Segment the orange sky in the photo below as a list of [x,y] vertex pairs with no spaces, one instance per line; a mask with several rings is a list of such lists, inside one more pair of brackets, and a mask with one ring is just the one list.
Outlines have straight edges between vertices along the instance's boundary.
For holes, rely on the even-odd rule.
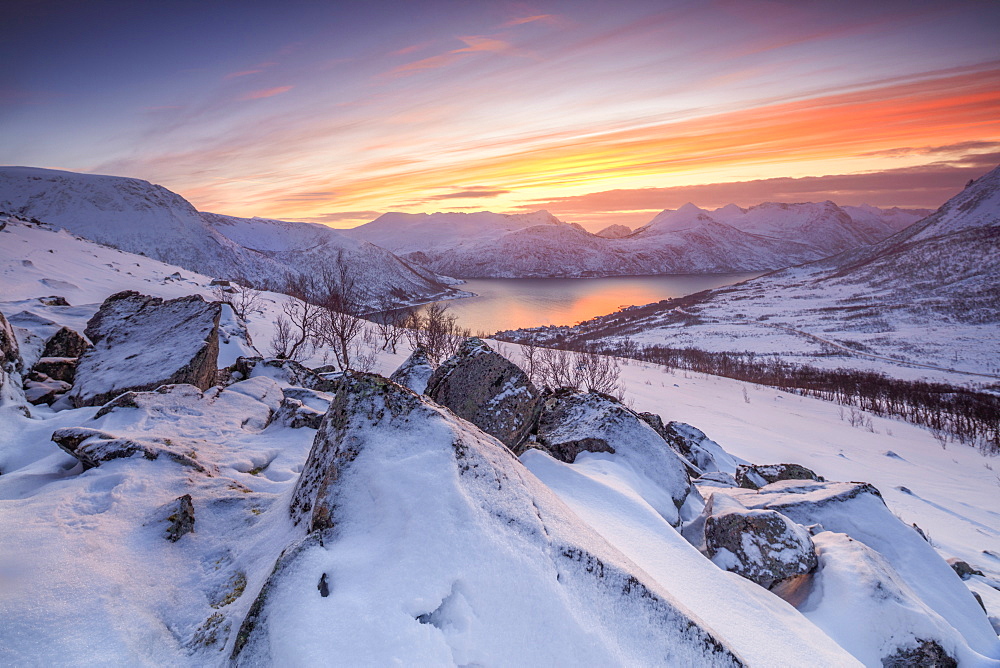
[[[201,210],[354,226],[387,211],[526,211],[541,208],[594,229],[613,223],[642,224],[660,210],[691,202],[707,207],[830,198],[841,203],[936,207],[968,180],[1000,162],[1000,50],[993,27],[1000,24],[1000,5],[969,0],[945,4],[926,1],[791,3],[779,0],[624,3],[611,12],[600,2],[545,2],[485,7],[453,2],[292,5],[212,17],[115,5],[120,22],[112,25],[67,10],[14,17],[15,34],[6,62],[16,63],[8,82],[0,78],[0,141],[2,162],[141,177],[181,193]],[[51,59],[30,59],[27,49],[33,30],[53,43]],[[85,41],[78,33],[91,20]]]

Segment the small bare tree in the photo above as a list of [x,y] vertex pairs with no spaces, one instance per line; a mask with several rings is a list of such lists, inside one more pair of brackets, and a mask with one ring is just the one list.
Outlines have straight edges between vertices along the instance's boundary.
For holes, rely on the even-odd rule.
[[242,277],[231,281],[228,286],[215,286],[212,292],[215,300],[230,305],[234,312],[240,319],[245,320],[253,313],[260,313],[263,302],[263,291],[255,287],[248,279]]
[[381,349],[395,353],[397,352],[397,348],[405,333],[404,326],[411,313],[409,309],[396,308],[392,299],[387,295],[381,295],[378,299],[379,311],[367,317],[374,323],[381,340]]
[[317,300],[322,311],[319,324],[321,340],[332,347],[337,365],[343,370],[352,368],[352,352],[357,348],[353,344],[356,337],[364,331],[364,322],[360,317],[364,310],[363,294],[349,266],[344,261],[341,253],[335,266],[322,271],[319,279],[321,286]]
[[407,329],[406,336],[412,349],[423,348],[431,361],[437,363],[454,354],[463,341],[471,335],[470,329],[458,327],[456,316],[450,313],[448,305],[433,302],[422,311],[416,311],[410,314],[404,324]]
[[271,344],[276,357],[301,361],[314,349],[320,335],[320,308],[315,303],[316,288],[315,281],[301,275],[289,278],[283,290],[287,297],[282,306],[283,315],[276,323],[276,334]]

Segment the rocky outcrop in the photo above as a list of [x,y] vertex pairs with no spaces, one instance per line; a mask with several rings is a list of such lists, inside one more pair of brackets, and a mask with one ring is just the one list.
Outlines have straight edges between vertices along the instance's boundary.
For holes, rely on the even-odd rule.
[[52,380],[63,381],[71,385],[74,381],[76,369],[78,361],[75,357],[41,357],[32,368],[33,374],[41,374]]
[[739,486],[748,489],[758,489],[768,484],[785,480],[807,480],[822,481],[812,470],[797,464],[775,464],[773,465],[742,465],[738,466],[735,477]]
[[22,362],[17,341],[14,335],[13,328],[1,312],[0,315],[0,404],[5,403],[6,400],[15,399],[20,396],[20,375],[22,371]]
[[326,392],[335,392],[337,387],[337,381],[324,379],[320,374],[296,361],[292,360],[276,358],[246,357],[239,357],[232,368],[232,377],[236,380],[243,380],[255,377],[267,377],[291,386],[300,387]]
[[472,337],[466,340],[455,355],[441,364],[429,378],[425,393],[438,403],[450,409],[458,416],[468,420],[487,433],[497,438],[511,449],[516,450],[526,439],[536,423],[541,405],[540,393],[521,369],[494,351],[480,339]]
[[949,558],[947,562],[962,580],[968,580],[974,575],[982,576],[984,575],[982,571],[974,568],[968,562],[955,558]]
[[931,640],[922,640],[918,639],[915,646],[900,648],[891,655],[882,658],[882,668],[957,668],[958,664],[956,660],[948,654],[940,644]]
[[175,542],[185,535],[194,531],[195,517],[193,502],[190,494],[185,494],[171,503],[168,509],[169,514],[167,517],[167,527],[165,531],[165,536],[168,541]]
[[735,461],[719,444],[712,440],[702,431],[688,424],[674,421],[664,424],[660,416],[652,413],[639,413],[640,417],[650,425],[679,454],[696,469],[697,474],[719,471],[735,475],[737,465]]
[[[283,551],[236,635],[231,661],[238,665],[267,665],[275,662],[274,642],[310,642],[317,656],[331,656],[344,665],[388,664],[402,651],[433,663],[484,664],[489,656],[503,656],[513,664],[734,665],[743,665],[738,657],[652,581],[574,515],[497,440],[433,402],[389,380],[374,375],[347,372],[316,437],[293,494],[288,513],[303,535]],[[539,639],[528,643],[510,643],[512,637]]]
[[163,457],[203,473],[207,470],[190,455],[192,451],[184,452],[170,439],[162,439],[154,437],[147,439],[136,439],[116,436],[100,430],[78,427],[56,429],[51,438],[60,448],[80,461],[83,465],[84,470],[96,467],[111,460],[140,457],[150,460],[156,460]]
[[705,511],[707,515],[704,527],[705,548],[708,557],[723,569],[736,573],[768,589],[784,581],[810,572],[818,565],[813,543],[807,530],[776,511],[768,510],[750,510],[724,496],[709,498]]
[[418,347],[390,377],[391,380],[420,394],[425,392],[429,380],[435,368],[423,348]]
[[128,291],[110,296],[88,323],[85,333],[95,345],[78,360],[75,385],[69,397],[75,406],[100,405],[125,392],[151,390],[163,384],[189,384],[205,390],[215,384],[218,353],[218,327],[221,304],[205,302],[199,294],[167,301]]
[[646,421],[612,396],[593,391],[587,392],[569,388],[562,388],[546,396],[538,425],[536,439],[539,447],[561,461],[573,463],[582,452],[607,453],[624,459],[654,482],[666,496],[658,501],[651,497],[647,499],[666,520],[676,526],[680,519],[677,511],[685,501],[691,489],[685,462]]

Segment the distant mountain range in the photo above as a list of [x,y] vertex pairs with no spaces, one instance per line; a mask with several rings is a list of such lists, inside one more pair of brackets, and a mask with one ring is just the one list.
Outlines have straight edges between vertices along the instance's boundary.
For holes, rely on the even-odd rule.
[[374,307],[380,295],[388,295],[399,305],[459,295],[449,284],[455,282],[419,266],[415,266],[370,243],[349,238],[328,227],[317,224],[284,222],[258,218],[248,219],[198,212],[187,200],[165,188],[137,179],[20,167],[4,167],[0,169],[0,212],[12,213],[62,227],[81,237],[219,278],[242,278],[280,290],[287,277],[314,274],[341,261],[347,263],[358,284],[366,289]]
[[[626,335],[638,343],[721,351],[748,351],[783,355],[793,360],[809,356],[825,364],[844,364],[844,357],[861,356],[871,366],[892,360],[971,373],[974,377],[942,371],[949,379],[960,382],[1000,377],[1000,166],[974,182],[931,215],[878,243],[800,266],[789,268],[689,299],[680,309],[674,301],[636,307],[574,327],[542,330],[542,342],[585,340],[621,341]],[[666,218],[669,225],[680,212]]]
[[406,259],[444,274],[466,278],[489,277],[568,277],[694,273],[718,273],[777,269],[822,258],[839,252],[879,242],[931,212],[867,207],[841,207],[829,201],[820,203],[788,204],[765,203],[746,210],[732,205],[710,212],[689,204],[677,210],[664,210],[646,225],[634,231],[620,224],[593,235],[578,225],[565,223],[543,210],[529,214],[505,215],[486,212],[418,214],[388,213],[367,224],[343,232],[347,236],[377,244]]

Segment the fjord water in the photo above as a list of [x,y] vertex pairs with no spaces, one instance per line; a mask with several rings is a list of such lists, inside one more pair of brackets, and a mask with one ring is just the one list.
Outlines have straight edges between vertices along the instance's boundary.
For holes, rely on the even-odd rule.
[[704,290],[733,284],[758,276],[763,272],[745,273],[609,277],[605,278],[533,278],[511,279],[468,279],[462,289],[475,293],[475,297],[439,302],[448,305],[450,313],[457,316],[459,324],[475,333],[493,333],[500,330],[547,325],[572,325],[590,318],[611,313],[624,306],[639,305],[687,295]]

